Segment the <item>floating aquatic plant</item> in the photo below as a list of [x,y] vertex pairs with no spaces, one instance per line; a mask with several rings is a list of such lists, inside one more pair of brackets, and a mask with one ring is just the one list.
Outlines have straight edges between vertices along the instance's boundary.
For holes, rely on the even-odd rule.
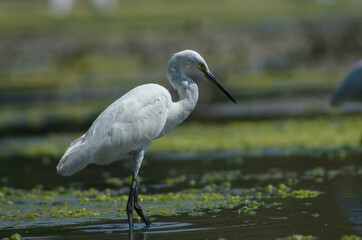
[[311,235],[304,235],[296,234],[294,235],[281,238],[277,238],[276,240],[316,240],[319,238]]
[[8,237],[3,238],[2,240],[22,240],[23,239],[21,235],[17,233],[16,233],[12,235],[8,238]]
[[[244,151],[262,156],[266,154],[268,149],[278,149],[285,155],[289,154],[315,156],[327,155],[328,157],[343,158],[350,152],[362,152],[359,143],[361,137],[361,133],[355,129],[362,129],[362,124],[361,117],[357,115],[355,116],[338,116],[320,117],[312,119],[291,119],[259,121],[255,122],[251,121],[239,121],[229,122],[222,125],[215,123],[208,123],[188,122],[181,125],[164,138],[159,139],[153,143],[149,150],[149,153],[160,153],[169,152],[178,153],[182,152],[195,153],[208,153],[218,151]],[[9,158],[18,157],[36,159],[44,159],[44,157],[58,160],[73,138],[79,137],[81,133],[64,134],[50,135],[35,138],[24,138],[8,139],[2,143],[4,147],[0,151],[0,158]]]

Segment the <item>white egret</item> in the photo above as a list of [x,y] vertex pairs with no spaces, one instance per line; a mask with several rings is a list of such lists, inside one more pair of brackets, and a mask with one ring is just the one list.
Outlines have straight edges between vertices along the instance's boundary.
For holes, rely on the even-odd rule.
[[72,142],[57,166],[57,172],[64,176],[72,175],[91,163],[100,164],[108,164],[114,161],[129,158],[132,172],[132,181],[126,209],[130,231],[133,229],[133,207],[148,227],[151,223],[139,204],[138,195],[137,177],[146,149],[151,145],[152,141],[164,135],[186,119],[196,105],[198,98],[198,88],[195,82],[185,74],[185,70],[204,77],[212,82],[236,104],[235,100],[231,95],[221,84],[210,71],[205,61],[197,52],[190,50],[184,50],[173,55],[167,66],[167,78],[173,88],[177,90],[179,97],[178,102],[173,102],[169,90],[157,84],[147,84],[136,87],[124,95],[109,106],[99,115],[90,128],[84,135]]
[[[65,18],[69,16],[73,8],[76,3],[75,0],[50,0],[49,3],[49,12],[52,17],[61,19]],[[118,0],[90,0],[90,2],[93,8],[98,15],[98,16],[103,17],[109,16],[114,12],[117,7],[118,3]]]
[[331,104],[335,105],[340,104],[343,102],[353,101],[357,101],[362,102],[362,60],[360,60],[349,72],[341,83],[334,91],[331,98]]

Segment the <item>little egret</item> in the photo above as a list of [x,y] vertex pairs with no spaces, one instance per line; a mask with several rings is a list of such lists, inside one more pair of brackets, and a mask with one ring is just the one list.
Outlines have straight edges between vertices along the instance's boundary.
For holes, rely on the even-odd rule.
[[139,203],[137,177],[146,149],[151,145],[152,141],[163,136],[187,118],[194,108],[198,99],[198,88],[195,82],[187,76],[187,72],[202,76],[213,83],[229,98],[236,104],[235,100],[210,71],[205,61],[197,52],[190,50],[185,50],[174,54],[169,61],[167,67],[167,79],[177,92],[180,100],[173,102],[169,91],[165,88],[157,84],[147,84],[136,87],[114,102],[103,111],[84,135],[72,142],[61,159],[57,167],[57,171],[60,175],[67,176],[72,175],[90,164],[108,164],[117,160],[129,159],[132,172],[132,181],[126,208],[130,231],[133,229],[133,207],[146,225],[150,227],[151,223]]
[[[73,8],[76,3],[75,0],[50,0],[49,5],[49,10],[50,14],[52,17],[62,19],[60,18],[65,18],[69,16]],[[106,17],[111,15],[115,10],[117,8],[118,2],[117,0],[91,0],[90,2],[93,8],[100,18],[101,17]]]
[[332,95],[331,99],[331,103],[332,105],[336,105],[341,104],[341,103],[350,101],[353,102],[362,102],[362,60],[360,60],[349,72],[342,82],[335,90]]

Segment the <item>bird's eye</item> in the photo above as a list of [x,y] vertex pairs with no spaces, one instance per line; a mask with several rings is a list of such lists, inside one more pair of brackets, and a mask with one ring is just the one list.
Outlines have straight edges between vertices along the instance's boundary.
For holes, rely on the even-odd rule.
[[205,69],[205,65],[203,63],[199,63],[199,64],[198,68],[202,71],[206,70]]

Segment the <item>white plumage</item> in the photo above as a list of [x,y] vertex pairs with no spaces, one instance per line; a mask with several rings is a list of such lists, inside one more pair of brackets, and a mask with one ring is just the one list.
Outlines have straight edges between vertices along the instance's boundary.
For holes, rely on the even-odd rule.
[[170,60],[167,66],[167,77],[171,85],[177,90],[179,97],[178,102],[173,102],[170,94],[168,90],[161,86],[156,84],[147,84],[136,87],[114,102],[103,111],[93,123],[89,130],[81,137],[73,142],[62,157],[57,167],[57,172],[61,175],[67,176],[75,173],[82,169],[90,163],[101,164],[108,164],[114,161],[128,158],[131,164],[133,179],[129,198],[127,206],[127,210],[130,228],[132,230],[132,215],[133,203],[135,209],[148,226],[151,224],[138,203],[137,183],[136,178],[142,162],[145,151],[151,145],[152,141],[164,135],[188,117],[198,101],[198,88],[195,82],[184,74],[184,69],[206,78],[211,81],[233,101],[236,103],[234,99],[212,74],[203,58],[197,52],[190,50],[184,50],[173,55]]
[[[74,7],[75,3],[76,4],[75,0],[50,0],[49,3],[49,12],[52,17],[57,18],[64,18],[68,17]],[[91,5],[98,15],[98,16],[103,17],[110,16],[117,8],[118,4],[118,0],[90,0]]]
[[117,100],[104,110],[94,122],[86,134],[73,142],[61,160],[57,168],[59,174],[67,176],[75,173],[83,168],[90,163],[103,164],[108,164],[114,161],[131,157],[139,151],[144,150],[150,145],[152,141],[160,135],[166,124],[168,110],[172,102],[171,97],[168,91],[160,85],[152,84],[146,84],[135,88]]

